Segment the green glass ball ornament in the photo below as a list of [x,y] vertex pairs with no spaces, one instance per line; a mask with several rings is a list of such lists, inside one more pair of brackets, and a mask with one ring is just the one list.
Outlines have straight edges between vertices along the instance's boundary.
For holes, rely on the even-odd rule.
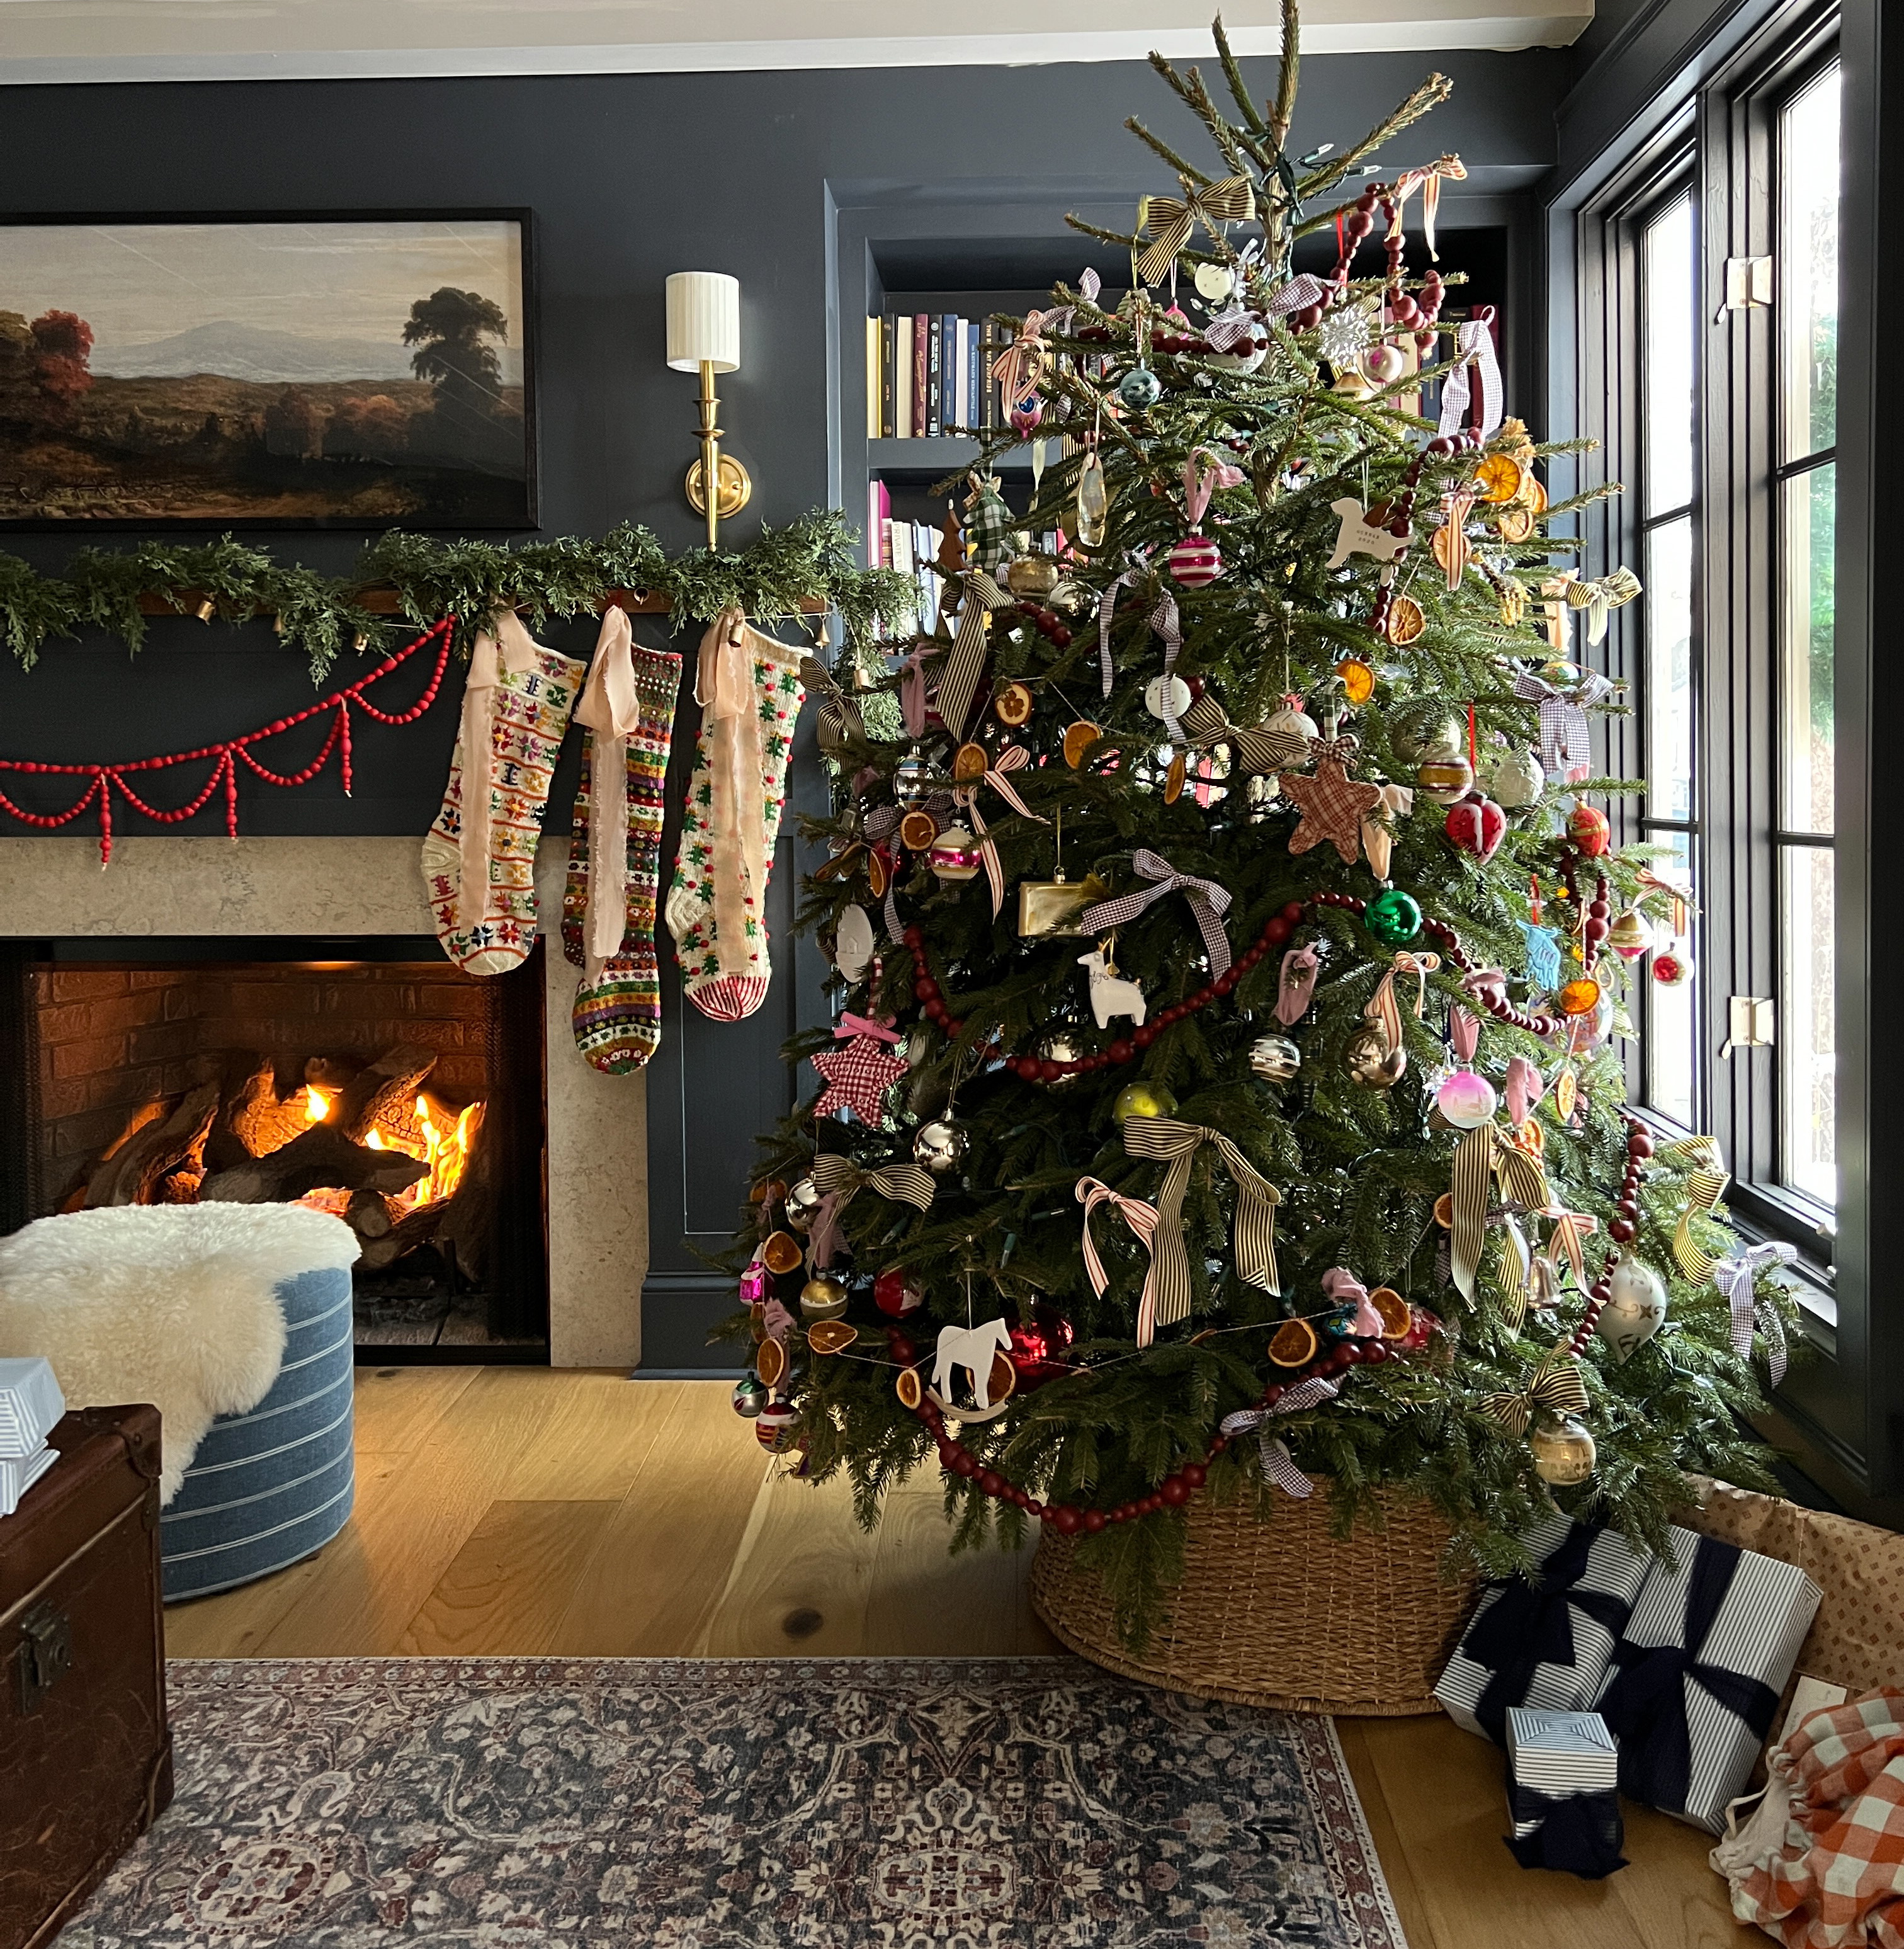
[[750,1419],[757,1417],[770,1399],[769,1390],[753,1375],[748,1375],[737,1383],[732,1391],[731,1400],[735,1411],[741,1416]]
[[1113,1105],[1114,1119],[1120,1122],[1132,1117],[1156,1117],[1172,1116],[1178,1107],[1177,1101],[1168,1089],[1147,1080],[1138,1080],[1125,1086],[1119,1091]]
[[1387,888],[1368,902],[1363,920],[1366,930],[1378,943],[1392,950],[1405,947],[1418,936],[1423,927],[1423,912],[1415,899],[1399,889]]
[[1154,405],[1163,394],[1163,387],[1154,372],[1146,367],[1138,366],[1126,374],[1117,388],[1118,397],[1124,406],[1132,411],[1142,412]]

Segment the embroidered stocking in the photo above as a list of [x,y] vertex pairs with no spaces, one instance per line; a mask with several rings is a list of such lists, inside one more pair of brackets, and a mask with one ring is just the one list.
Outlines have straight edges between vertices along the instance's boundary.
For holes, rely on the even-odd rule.
[[704,715],[666,915],[688,998],[715,1021],[738,1021],[754,1012],[765,999],[772,974],[763,903],[784,804],[787,768],[804,692],[798,673],[802,654],[752,628],[738,606],[717,617],[700,645],[694,692]]
[[585,729],[561,923],[566,956],[585,971],[575,998],[571,1020],[578,1049],[594,1067],[610,1074],[630,1074],[651,1059],[660,1041],[660,993],[654,935],[664,791],[682,663],[679,654],[635,646],[626,613],[608,609],[576,717]]
[[438,936],[449,959],[469,973],[489,976],[519,965],[532,950],[536,933],[535,854],[554,766],[584,667],[581,661],[538,645],[514,612],[503,611],[476,640],[464,692],[459,732],[442,809],[424,844],[421,864]]

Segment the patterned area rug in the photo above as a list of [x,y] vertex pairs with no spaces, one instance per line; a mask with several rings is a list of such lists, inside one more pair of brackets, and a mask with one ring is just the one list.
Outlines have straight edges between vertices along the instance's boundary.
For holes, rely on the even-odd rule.
[[123,1944],[384,1949],[399,1937],[434,1943],[669,1949],[1405,1949],[1332,1724],[1151,1692],[1077,1660],[414,1660],[181,1661],[168,1668],[179,1766],[177,1800],[60,1939],[61,1949],[116,1949]]

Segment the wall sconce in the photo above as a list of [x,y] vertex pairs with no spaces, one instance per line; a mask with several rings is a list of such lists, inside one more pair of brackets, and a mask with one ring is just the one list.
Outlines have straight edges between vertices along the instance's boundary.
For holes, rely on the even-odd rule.
[[[685,498],[696,512],[706,514],[710,550],[717,546],[719,521],[738,513],[750,499],[753,483],[739,462],[720,452],[714,375],[737,370],[739,365],[739,288],[737,278],[720,272],[691,272],[670,275],[666,281],[666,363],[672,370],[698,372],[700,458],[688,470]],[[713,494],[707,491],[709,481],[716,483]]]

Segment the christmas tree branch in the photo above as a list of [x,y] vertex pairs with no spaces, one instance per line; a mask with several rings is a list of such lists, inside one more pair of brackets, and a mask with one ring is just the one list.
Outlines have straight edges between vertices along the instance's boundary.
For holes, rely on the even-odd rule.
[[1276,104],[1269,121],[1269,134],[1279,154],[1286,150],[1292,123],[1300,71],[1300,17],[1298,0],[1282,0],[1278,83]]
[[1452,94],[1453,84],[1449,78],[1436,73],[1420,85],[1378,126],[1339,157],[1330,157],[1300,184],[1300,194],[1305,200],[1326,191],[1340,182],[1351,169],[1392,138],[1438,106]]
[[1271,137],[1271,133],[1253,98],[1229,42],[1220,14],[1213,23],[1212,30],[1222,73],[1248,134],[1259,137]]
[[1181,176],[1198,187],[1207,187],[1213,179],[1208,173],[1196,168],[1145,126],[1138,117],[1127,117],[1124,126],[1173,168]]

